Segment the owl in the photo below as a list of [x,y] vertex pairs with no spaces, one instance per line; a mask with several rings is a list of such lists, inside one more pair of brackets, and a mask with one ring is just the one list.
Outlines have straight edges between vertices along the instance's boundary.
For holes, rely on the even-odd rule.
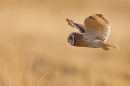
[[97,48],[101,48],[107,51],[108,49],[109,51],[109,47],[112,47],[118,50],[119,50],[119,47],[117,45],[113,45],[106,42],[110,33],[110,26],[111,26],[108,21],[104,18],[102,14],[94,14],[88,17],[84,20],[84,25],[76,23],[73,21],[67,18],[66,20],[71,27],[75,28],[80,32],[74,32],[70,33],[70,34],[67,39],[69,44],[73,46],[80,47],[86,47]]

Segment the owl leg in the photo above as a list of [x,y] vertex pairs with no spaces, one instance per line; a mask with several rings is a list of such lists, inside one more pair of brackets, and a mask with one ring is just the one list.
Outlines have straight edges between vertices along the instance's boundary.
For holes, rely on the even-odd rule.
[[109,47],[112,47],[118,50],[119,50],[119,47],[116,45],[109,44],[102,41],[101,40],[101,45],[104,50],[109,50],[108,46]]
[[102,48],[107,51],[108,50],[110,49],[105,45],[103,43]]

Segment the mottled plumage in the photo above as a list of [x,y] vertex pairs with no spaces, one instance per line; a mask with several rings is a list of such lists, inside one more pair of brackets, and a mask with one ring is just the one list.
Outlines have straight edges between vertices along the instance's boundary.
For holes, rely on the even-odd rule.
[[108,46],[109,47],[112,47],[118,49],[119,49],[117,45],[113,45],[106,43],[106,41],[109,35],[110,31],[110,25],[108,21],[102,16],[104,15],[98,14],[94,14],[88,17],[84,20],[84,25],[75,23],[71,20],[67,18],[66,20],[70,26],[79,30],[79,32],[72,32],[68,37],[68,43],[69,43],[74,46],[81,47],[86,47],[99,48],[103,48],[105,50],[109,50]]

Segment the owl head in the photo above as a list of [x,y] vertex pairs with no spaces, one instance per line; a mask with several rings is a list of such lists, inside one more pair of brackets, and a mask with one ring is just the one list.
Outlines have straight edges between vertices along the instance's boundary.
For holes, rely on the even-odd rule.
[[69,44],[75,46],[82,46],[83,44],[83,34],[82,33],[74,32],[70,34],[67,39]]

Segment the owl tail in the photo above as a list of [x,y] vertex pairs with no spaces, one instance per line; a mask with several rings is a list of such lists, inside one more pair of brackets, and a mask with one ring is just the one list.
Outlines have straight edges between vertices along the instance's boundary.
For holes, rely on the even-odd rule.
[[112,47],[118,50],[119,50],[119,47],[116,45],[109,44],[104,42],[101,42],[103,50],[104,49],[105,50],[109,50],[108,46],[109,47]]

